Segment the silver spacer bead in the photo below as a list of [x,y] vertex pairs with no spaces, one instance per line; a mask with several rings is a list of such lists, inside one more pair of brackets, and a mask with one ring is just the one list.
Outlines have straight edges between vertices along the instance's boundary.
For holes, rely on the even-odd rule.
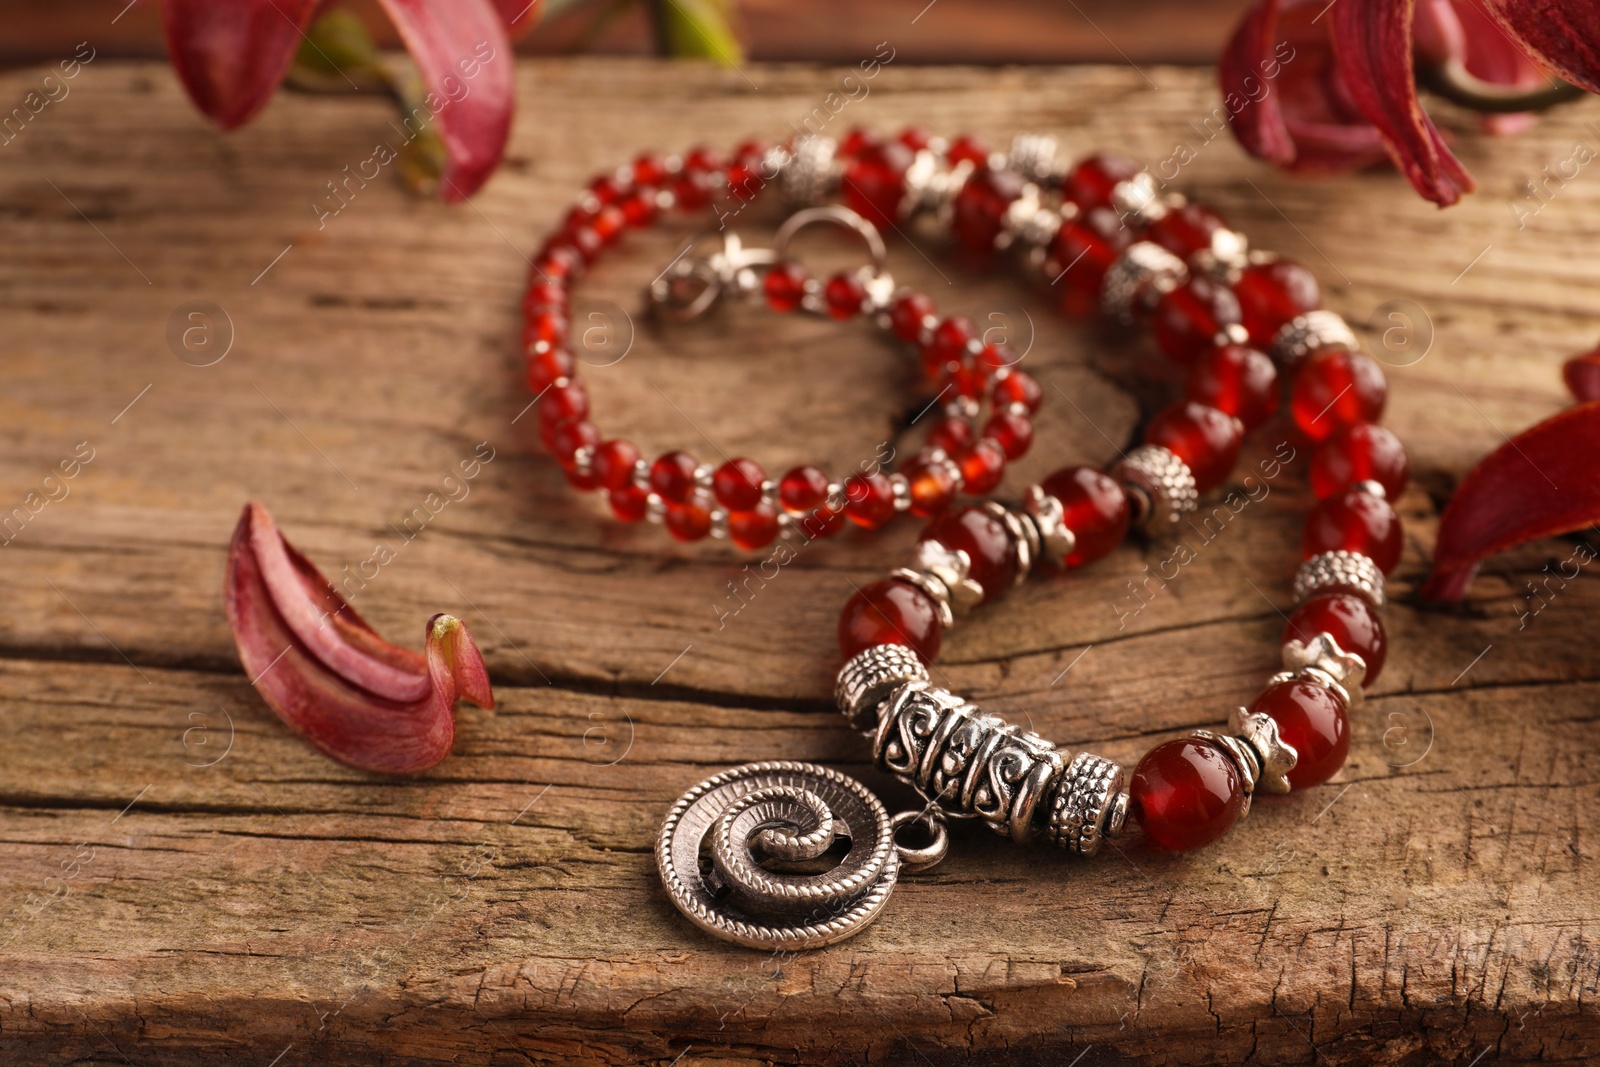
[[1188,270],[1183,261],[1164,248],[1149,241],[1136,241],[1123,251],[1106,272],[1102,292],[1102,310],[1108,316],[1124,324],[1131,324],[1139,311],[1152,304],[1160,294],[1180,286],[1187,280]]
[[1060,501],[1047,493],[1038,484],[1029,488],[1022,506],[1023,510],[1034,526],[1039,540],[1039,556],[1057,568],[1066,567],[1066,559],[1075,549],[1075,533],[1064,524],[1064,509]]
[[587,475],[591,473],[595,450],[594,446],[585,445],[574,451],[572,462],[574,471],[580,475]]
[[895,568],[889,572],[889,577],[912,585],[924,593],[934,602],[941,628],[948,629],[954,624],[955,614],[952,607],[949,587],[930,573],[908,568]]
[[650,493],[647,498],[647,506],[646,513],[648,521],[655,524],[664,523],[667,512],[667,504],[657,493]]
[[1043,185],[1059,180],[1061,173],[1055,163],[1058,147],[1057,139],[1052,135],[1023,133],[1014,136],[1006,162],[1007,168],[1015,172],[1028,181]]
[[1198,270],[1220,282],[1231,285],[1237,282],[1244,267],[1250,262],[1247,236],[1235,231],[1222,228],[1213,232],[1210,246],[1197,253],[1192,260]]
[[1285,795],[1291,791],[1287,776],[1299,760],[1297,751],[1281,739],[1276,721],[1264,713],[1250,713],[1245,707],[1236,707],[1230,716],[1229,731],[1249,745],[1256,756],[1259,775],[1257,786],[1267,792]]
[[869,275],[863,279],[864,297],[861,309],[862,314],[870,315],[885,310],[892,302],[896,287],[894,279],[886,271],[875,275]]
[[867,648],[848,660],[837,676],[834,696],[836,704],[854,729],[875,731],[878,706],[901,686],[907,683],[928,683],[929,677],[926,667],[917,653],[907,646],[896,644],[886,644]]
[[[1024,186],[1021,195],[1009,205],[1001,221],[1001,227],[994,240],[995,247],[1002,250],[1009,247],[1015,242],[1022,239],[1035,217],[1042,215],[1048,217],[1053,215],[1059,218],[1058,213],[1041,205],[1039,186],[1030,183]],[[1035,244],[1039,243],[1037,239],[1032,242],[1023,242]]]
[[729,536],[728,523],[728,512],[720,508],[712,509],[709,516],[709,535],[716,539],[725,539]]
[[936,540],[929,539],[918,542],[916,549],[916,562],[919,569],[937,579],[948,591],[948,599],[955,614],[962,615],[983,600],[984,591],[981,585],[970,577],[971,559],[964,550],[947,548]]
[[1021,585],[1031,571],[1034,561],[1038,558],[1040,546],[1036,529],[1025,517],[992,500],[983,504],[984,510],[1004,524],[1015,550],[1017,561],[1017,571],[1013,585]]
[[1148,506],[1136,506],[1135,520],[1138,525],[1145,525],[1160,515],[1173,524],[1196,509],[1198,501],[1196,482],[1188,466],[1171,451],[1162,446],[1145,444],[1134,449],[1111,469],[1111,477],[1133,491],[1134,500]]
[[1226,345],[1246,345],[1250,339],[1247,329],[1240,323],[1229,323],[1221,328],[1215,338],[1215,344],[1220,347]]
[[1105,839],[1121,832],[1127,812],[1128,794],[1124,791],[1125,773],[1121,766],[1110,760],[1084,752],[1076,755],[1051,786],[1046,836],[1050,842],[1084,858],[1095,855]]
[[900,217],[906,220],[919,213],[930,213],[943,219],[951,212],[955,197],[975,168],[970,161],[964,160],[952,167],[947,164],[941,156],[925,149],[918,152],[904,175],[905,193],[900,205]]
[[1190,737],[1210,742],[1221,750],[1234,765],[1240,776],[1243,784],[1243,802],[1239,817],[1243,818],[1248,815],[1252,797],[1261,776],[1261,761],[1254,748],[1243,738],[1202,729],[1193,731]]
[[649,460],[641,458],[635,462],[632,474],[632,482],[635,487],[642,490],[648,490],[650,485],[649,479],[651,464]]
[[1358,655],[1343,651],[1330,633],[1320,632],[1308,643],[1293,638],[1282,646],[1282,660],[1286,669],[1268,680],[1270,684],[1297,679],[1314,681],[1330,689],[1342,700],[1347,709],[1361,701],[1366,670],[1365,661]]
[[895,511],[900,512],[909,510],[913,503],[909,480],[903,473],[897,472],[889,476]]
[[1296,604],[1301,604],[1329,587],[1345,587],[1361,595],[1375,607],[1380,607],[1384,604],[1383,574],[1374,562],[1365,555],[1344,550],[1336,550],[1319,554],[1301,564],[1294,579],[1293,593]]
[[1291,366],[1326,348],[1342,349],[1354,352],[1359,350],[1359,341],[1344,319],[1334,312],[1324,309],[1317,309],[1298,316],[1280,328],[1270,345],[1270,354],[1282,364]]
[[792,155],[779,173],[780,190],[786,202],[795,207],[814,206],[827,202],[836,191],[840,180],[840,169],[835,166],[837,143],[833,138],[813,134],[795,142]]
[[1351,487],[1382,500],[1387,500],[1387,491],[1381,483],[1375,480],[1367,479],[1356,483]]
[[1158,220],[1167,214],[1168,206],[1161,198],[1154,179],[1149,170],[1138,173],[1114,186],[1110,195],[1112,207],[1125,224],[1130,223],[1135,226],[1143,226]]

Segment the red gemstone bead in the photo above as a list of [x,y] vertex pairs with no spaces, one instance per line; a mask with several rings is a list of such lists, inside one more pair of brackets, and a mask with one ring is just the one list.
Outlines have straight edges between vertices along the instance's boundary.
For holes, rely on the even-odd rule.
[[730,512],[728,518],[729,539],[742,550],[753,551],[761,548],[772,542],[778,535],[779,527],[777,513],[770,507],[763,505],[748,510]]
[[684,158],[684,167],[686,171],[703,173],[721,171],[726,165],[726,159],[714,149],[703,145],[690,148]]
[[1003,479],[1006,457],[1002,447],[992,440],[981,438],[958,461],[961,470],[964,488],[967,493],[974,495],[986,494],[997,488]]
[[545,391],[539,402],[539,415],[541,426],[553,427],[563,422],[586,417],[589,413],[590,407],[586,391],[578,381],[569,381],[564,385],[553,385]]
[[785,261],[774,265],[763,278],[763,289],[767,302],[772,309],[784,313],[791,312],[799,308],[805,294],[805,284],[810,276],[805,268],[797,262]]
[[571,354],[564,349],[555,349],[529,356],[527,360],[527,382],[530,389],[536,394],[542,393],[555,382],[573,376],[574,364]]
[[978,361],[963,361],[952,369],[949,374],[949,381],[956,396],[977,400],[985,396],[988,391],[990,379],[988,369]]
[[553,427],[545,443],[552,455],[563,464],[569,464],[580,449],[598,445],[600,438],[599,431],[592,423],[581,419],[562,423]]
[[1305,680],[1290,680],[1271,685],[1260,694],[1248,709],[1250,713],[1266,713],[1277,725],[1280,738],[1297,752],[1297,761],[1287,776],[1291,789],[1300,790],[1324,783],[1341,768],[1348,754],[1350,737],[1346,711],[1341,701],[1326,686]]
[[899,644],[911,647],[927,662],[932,662],[939,652],[942,630],[937,606],[927,594],[906,582],[890,579],[873,583],[857,591],[845,605],[838,622],[838,634],[841,652],[847,660],[867,648],[885,644]]
[[984,508],[977,506],[964,506],[949,510],[928,524],[918,539],[919,543],[934,540],[947,549],[965,551],[970,561],[968,576],[984,589],[984,602],[992,601],[1011,588],[1017,576],[1019,564],[1017,550],[1004,523]]
[[1162,351],[1177,362],[1187,364],[1217,344],[1217,335],[1224,327],[1239,322],[1240,311],[1237,299],[1227,286],[1205,275],[1201,275],[1159,297],[1151,316],[1152,333]]
[[1189,399],[1215,408],[1240,419],[1248,432],[1262,424],[1277,410],[1279,403],[1277,370],[1271,358],[1255,348],[1231,344],[1213,348],[1202,354],[1193,364],[1185,392]]
[[902,471],[908,481],[911,503],[910,511],[918,517],[927,518],[943,512],[954,500],[958,487],[955,473],[947,460],[936,462],[919,456],[906,465]]
[[1188,202],[1172,210],[1148,225],[1143,238],[1152,241],[1186,261],[1197,253],[1211,248],[1213,236],[1217,231],[1228,228],[1226,222],[1217,212],[1194,202]]
[[999,444],[1007,460],[1014,460],[1024,455],[1031,446],[1034,431],[1032,422],[1027,416],[1008,413],[1002,411],[992,416],[982,429],[982,436]]
[[1377,612],[1366,599],[1356,594],[1331,592],[1312,597],[1291,615],[1282,639],[1284,644],[1293,639],[1307,644],[1319,633],[1328,632],[1342,650],[1359,655],[1366,665],[1364,685],[1369,686],[1380,674],[1386,658],[1386,635]]
[[891,302],[888,310],[892,332],[903,341],[916,342],[920,336],[924,320],[935,313],[935,305],[929,297],[922,293],[914,291],[906,291],[896,296]]
[[1117,216],[1108,210],[1097,210],[1079,219],[1064,221],[1052,244],[1053,285],[1059,287],[1061,308],[1067,315],[1082,318],[1099,314],[1105,273],[1131,242],[1131,232],[1119,226]]
[[585,267],[592,265],[603,251],[604,243],[595,229],[591,226],[585,226],[567,232],[558,239],[564,246],[569,248],[579,256]]
[[946,417],[935,425],[929,434],[925,447],[942,449],[947,455],[953,458],[964,455],[971,447],[974,442],[975,436],[971,425],[963,419],[955,417]]
[[676,540],[691,541],[702,539],[710,533],[710,514],[708,510],[697,505],[684,503],[668,503],[665,517],[665,527]]
[[1130,803],[1134,814],[1150,841],[1166,849],[1182,850],[1199,848],[1219,840],[1238,819],[1244,804],[1243,784],[1236,766],[1213,742],[1195,738],[1180,738],[1157,745],[1141,758],[1130,781]]
[[988,256],[994,253],[994,242],[1001,230],[1004,217],[1010,205],[1022,195],[1025,183],[1021,176],[1011,170],[993,170],[982,166],[969,178],[956,194],[953,205],[952,232],[962,246],[969,252]]
[[718,501],[731,512],[751,510],[761,503],[765,472],[759,464],[752,460],[740,457],[728,460],[716,469],[713,475],[713,489]]
[[792,513],[810,512],[822,504],[827,495],[829,482],[825,474],[817,468],[810,466],[800,466],[792,469],[781,477],[778,489],[779,501],[786,510]]
[[1310,440],[1320,442],[1341,428],[1361,422],[1376,422],[1383,411],[1386,399],[1386,382],[1381,368],[1370,358],[1359,353],[1331,350],[1319,352],[1306,361],[1296,373],[1290,396],[1291,410],[1295,423]]
[[1142,169],[1135,161],[1122,157],[1103,153],[1090,156],[1076,165],[1065,178],[1063,195],[1084,211],[1111,205],[1112,192],[1117,184],[1132,177]]
[[613,513],[620,521],[632,523],[641,521],[646,517],[648,509],[648,491],[634,486],[630,485],[619,489],[608,490],[608,501]]
[[934,329],[931,340],[922,350],[922,362],[930,379],[940,380],[967,357],[969,345],[975,335],[975,328],[971,320],[964,316],[956,315],[942,319]]
[[627,217],[619,206],[607,205],[597,213],[592,225],[603,244],[609,245],[615,242],[627,228]]
[[987,143],[973,135],[963,134],[955,138],[950,144],[946,152],[946,159],[953,165],[963,162],[969,162],[976,166],[985,165],[991,152]]
[[598,177],[591,182],[589,188],[590,192],[604,205],[615,204],[631,187],[628,183],[621,182],[615,173],[608,173]]
[[1070,566],[1080,566],[1107,555],[1122,541],[1131,522],[1126,494],[1121,486],[1107,474],[1093,467],[1073,466],[1055,471],[1039,484],[1043,491],[1060,502],[1063,508],[1063,523],[1075,536],[1075,546],[1064,562]]
[[536,256],[530,272],[533,276],[550,283],[569,282],[581,277],[584,272],[583,259],[573,250],[564,244],[553,241],[546,244]]
[[854,272],[839,272],[832,276],[827,282],[824,288],[824,296],[829,316],[839,320],[847,319],[859,313],[865,298],[865,288],[860,278]]
[[1237,460],[1242,439],[1239,427],[1232,416],[1208,405],[1186,400],[1174,403],[1157,414],[1146,429],[1145,441],[1168,449],[1189,466],[1199,492],[1204,492],[1225,480]]
[[632,164],[634,182],[641,185],[659,185],[668,173],[661,157],[653,153],[645,152],[637,155]]
[[913,152],[903,144],[894,141],[866,146],[846,165],[842,183],[842,198],[847,206],[880,228],[890,229],[899,221],[899,207],[905,193],[904,176],[913,159]]
[[711,174],[686,168],[673,184],[674,202],[681,209],[687,211],[703,208],[711,202],[718,181]]
[[649,485],[665,502],[679,503],[687,501],[694,492],[697,463],[695,457],[685,451],[675,451],[662,454],[652,463],[649,473]]
[[914,151],[921,150],[927,148],[930,142],[930,135],[924,128],[913,126],[902,130],[897,139],[903,144]]
[[637,229],[647,227],[657,219],[660,210],[656,189],[647,187],[636,190],[623,200],[620,206],[629,226]]
[[1316,309],[1320,303],[1320,290],[1314,274],[1299,264],[1289,259],[1276,259],[1245,267],[1234,287],[1240,303],[1243,323],[1253,343],[1265,349],[1284,325],[1301,314]]
[[995,403],[1002,405],[1015,403],[1024,405],[1030,414],[1037,412],[1042,399],[1042,388],[1032,376],[1019,370],[1013,370],[997,380],[995,390]]
[[640,450],[630,442],[620,439],[612,439],[599,444],[596,448],[592,462],[592,466],[600,485],[610,490],[620,490],[632,484],[636,464],[640,457]]
[[591,468],[587,470],[581,470],[572,462],[562,463],[564,473],[570,485],[580,491],[591,491],[600,487],[598,477]]
[[565,311],[535,311],[525,319],[523,335],[523,348],[526,353],[533,354],[555,348],[566,347],[569,333],[569,320]]
[[795,520],[797,528],[808,540],[832,536],[845,528],[845,513],[842,506],[836,508],[826,504]]
[[977,356],[977,363],[992,373],[997,371],[1014,368],[1020,361],[1021,357],[1005,343],[984,343]]
[[1403,445],[1395,435],[1384,427],[1369,423],[1358,423],[1338,429],[1318,446],[1310,459],[1309,482],[1318,498],[1325,498],[1361,481],[1370,480],[1380,483],[1391,500],[1397,499],[1407,484],[1409,468]]
[[524,298],[523,308],[526,315],[542,311],[555,311],[566,313],[570,305],[570,292],[566,285],[557,281],[535,281],[531,282]]
[[880,528],[892,520],[895,513],[893,487],[888,477],[878,471],[868,474],[858,474],[848,478],[843,487],[846,501],[845,512],[850,521],[866,529],[873,530]]
[[879,144],[880,139],[873,130],[858,126],[850,129],[839,143],[837,151],[841,159],[852,159],[869,147]]
[[1398,562],[1403,548],[1402,523],[1387,501],[1360,489],[1351,488],[1321,501],[1308,516],[1303,537],[1303,558],[1308,559],[1325,552],[1341,550],[1359,553],[1370,558],[1384,574],[1391,573]]

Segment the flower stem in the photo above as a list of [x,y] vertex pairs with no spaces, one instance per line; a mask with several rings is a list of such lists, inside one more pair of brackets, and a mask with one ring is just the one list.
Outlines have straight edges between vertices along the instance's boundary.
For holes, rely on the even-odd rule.
[[1478,112],[1490,114],[1506,114],[1541,111],[1584,95],[1587,90],[1555,78],[1548,85],[1535,89],[1527,89],[1488,82],[1469,72],[1459,59],[1451,59],[1442,63],[1417,65],[1417,78],[1419,83],[1439,96]]

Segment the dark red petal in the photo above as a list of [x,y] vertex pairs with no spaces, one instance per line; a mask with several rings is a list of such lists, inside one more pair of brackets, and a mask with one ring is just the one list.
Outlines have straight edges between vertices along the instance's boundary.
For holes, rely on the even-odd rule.
[[1582,402],[1600,400],[1600,349],[1571,358],[1564,364],[1563,372],[1564,381],[1576,399]]
[[314,0],[162,0],[162,19],[170,61],[195,105],[224,129],[234,129],[249,120],[265,105],[284,78],[319,2]]
[[501,160],[509,133],[514,102],[514,60],[503,19],[490,0],[380,0],[415,62],[430,96],[434,124],[449,156],[439,190],[446,201],[464,200],[481,186]]
[[1294,163],[1297,152],[1283,115],[1280,93],[1276,92],[1273,84],[1277,79],[1266,79],[1263,69],[1274,60],[1273,52],[1279,41],[1277,30],[1279,0],[1260,0],[1242,19],[1219,59],[1218,72],[1225,107],[1230,99],[1242,101],[1241,107],[1229,108],[1230,122],[1235,136],[1246,150],[1260,158],[1283,165]]
[[1532,56],[1566,80],[1593,93],[1600,93],[1600,6],[1589,0],[1482,0],[1484,7]]
[[1421,593],[1425,599],[1453,602],[1461,600],[1480,562],[1491,555],[1526,542],[1586,528],[1600,521],[1600,479],[1595,476],[1594,457],[1600,454],[1600,400],[1566,410],[1528,430],[1488,455],[1463,480],[1442,515],[1432,572]]
[[1412,0],[1339,0],[1328,12],[1335,55],[1344,85],[1356,106],[1383,136],[1395,164],[1423,196],[1443,206],[1455,203],[1462,194],[1475,188],[1473,180],[1445,145],[1439,133],[1420,106],[1413,72]]
[[512,40],[520,39],[536,24],[541,14],[542,0],[492,0],[501,19],[505,25]]

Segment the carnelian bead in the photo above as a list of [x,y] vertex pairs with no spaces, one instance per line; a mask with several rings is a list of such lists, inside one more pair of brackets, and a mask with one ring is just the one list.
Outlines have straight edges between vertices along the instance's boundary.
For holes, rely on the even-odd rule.
[[982,436],[996,442],[1001,448],[1007,460],[1014,460],[1024,455],[1031,446],[1034,431],[1032,421],[1026,416],[1002,411],[992,416],[984,426]]
[[946,159],[953,165],[963,162],[969,162],[976,166],[986,164],[991,151],[987,143],[973,135],[963,134],[956,137],[950,144],[946,152]]
[[827,505],[823,505],[796,520],[796,526],[808,540],[831,536],[841,531],[845,525],[845,514],[842,506],[837,508]]
[[570,290],[563,283],[555,281],[536,281],[531,283],[524,297],[523,306],[524,313],[533,313],[543,311],[556,311],[565,313],[570,305]]
[[628,225],[636,229],[647,227],[657,219],[660,211],[656,189],[647,187],[636,190],[625,198],[620,206]]
[[741,457],[728,460],[714,471],[712,478],[713,488],[717,500],[731,512],[751,510],[761,503],[765,473],[761,466],[753,460]]
[[643,152],[635,156],[632,164],[633,178],[638,185],[659,185],[668,173],[664,162],[660,156],[650,152]]
[[701,145],[691,148],[684,157],[684,170],[690,172],[697,172],[704,173],[722,170],[726,165],[726,160],[719,152],[707,146]]
[[1132,177],[1140,171],[1140,165],[1129,159],[1114,155],[1101,153],[1090,156],[1076,165],[1064,179],[1063,196],[1074,203],[1083,211],[1111,206],[1113,190],[1117,184]]
[[805,285],[810,275],[801,264],[791,261],[785,261],[774,265],[763,278],[763,291],[768,304],[773,310],[785,313],[798,309],[805,295]]
[[1217,334],[1227,326],[1238,322],[1240,313],[1237,299],[1227,286],[1204,274],[1159,296],[1151,315],[1151,331],[1158,345],[1164,353],[1177,362],[1187,364],[1217,344]]
[[652,464],[649,471],[649,487],[664,500],[671,503],[686,502],[695,490],[695,475],[698,465],[695,457],[685,451],[675,451],[662,454]]
[[665,527],[676,540],[691,541],[702,539],[710,533],[710,514],[707,509],[694,504],[682,503],[668,503],[665,517]]
[[958,461],[962,475],[964,489],[968,494],[979,495],[994,491],[1003,479],[1006,457],[1002,447],[991,439],[981,438]]
[[1403,548],[1403,533],[1400,521],[1387,501],[1361,489],[1351,488],[1321,501],[1309,514],[1304,530],[1302,549],[1304,560],[1326,552],[1341,550],[1362,554],[1371,559],[1384,574],[1391,573],[1398,562]]
[[528,387],[536,394],[540,394],[556,382],[564,378],[570,378],[575,367],[571,353],[564,349],[554,349],[529,356],[526,363]]
[[914,151],[918,151],[928,147],[931,137],[927,130],[921,127],[911,126],[902,130],[897,139],[903,144]]
[[1234,287],[1241,308],[1242,320],[1252,342],[1259,347],[1267,348],[1283,326],[1300,315],[1317,308],[1320,303],[1320,291],[1315,275],[1295,261],[1279,258],[1245,267]]
[[1055,471],[1040,483],[1041,490],[1062,504],[1064,525],[1075,534],[1074,550],[1064,559],[1067,566],[1080,566],[1107,555],[1122,541],[1129,527],[1130,516],[1126,493],[1114,479],[1096,468],[1085,466],[1072,466]]
[[867,648],[885,644],[899,644],[911,647],[927,662],[932,662],[939,652],[942,630],[937,605],[925,592],[903,581],[888,579],[873,583],[857,591],[844,606],[838,622],[838,635],[841,652],[847,660]]
[[935,326],[929,343],[923,348],[922,359],[924,367],[931,379],[938,380],[950,371],[953,365],[962,362],[968,354],[969,345],[975,335],[975,327],[969,318],[959,315],[944,318]]
[[926,447],[942,449],[948,456],[957,457],[965,454],[971,447],[974,442],[974,434],[971,425],[963,419],[955,417],[946,417],[934,426],[927,439]]
[[792,513],[809,512],[821,505],[827,495],[829,483],[825,474],[813,466],[801,466],[792,469],[783,475],[779,483],[779,500],[785,509]]
[[919,340],[925,318],[935,314],[935,306],[931,298],[920,292],[908,291],[898,295],[891,301],[888,311],[891,329],[895,336],[904,341],[913,342]]
[[1193,202],[1188,202],[1169,210],[1160,218],[1150,223],[1144,234],[1144,239],[1152,241],[1186,261],[1197,253],[1211,248],[1214,233],[1227,228],[1225,220],[1214,210]]
[[567,421],[584,418],[589,414],[590,406],[586,391],[580,382],[569,380],[565,385],[553,385],[545,391],[539,401],[539,417],[541,425],[551,427]]
[[984,603],[994,600],[1010,589],[1016,579],[1019,565],[1017,550],[1004,523],[982,506],[964,506],[947,511],[927,525],[918,539],[919,543],[935,541],[946,549],[964,551],[969,559],[968,577],[984,589]]
[[893,228],[899,220],[900,204],[905,194],[904,176],[914,157],[911,150],[897,141],[867,145],[847,163],[843,176],[841,193],[845,204],[879,228],[886,229]]
[[556,240],[576,253],[586,267],[592,265],[603,251],[604,243],[595,229],[589,225],[568,231]]
[[1001,231],[1003,220],[1010,205],[1022,195],[1025,183],[1021,176],[1010,170],[993,170],[986,166],[978,169],[961,187],[954,198],[951,229],[958,242],[969,252],[987,256],[993,254],[995,239]]
[[562,464],[564,473],[570,485],[580,491],[590,491],[600,488],[598,477],[591,468],[585,470],[579,468],[574,462],[566,462]]
[[851,159],[858,155],[867,148],[880,143],[881,139],[873,130],[865,127],[855,126],[850,129],[838,143],[837,152],[840,159]]
[[1140,759],[1130,782],[1130,806],[1150,841],[1166,849],[1185,850],[1200,848],[1221,838],[1240,816],[1244,804],[1243,784],[1238,770],[1228,756],[1213,742],[1197,738],[1180,738],[1157,745]]
[[995,404],[1022,404],[1031,414],[1037,411],[1042,400],[1042,389],[1037,380],[1025,372],[1014,370],[1003,377],[998,378],[995,389]]
[[860,278],[855,273],[842,271],[833,275],[827,282],[824,288],[824,296],[828,313],[832,318],[840,320],[847,319],[859,313],[865,298],[865,288]]
[[672,185],[675,205],[685,211],[697,210],[709,204],[713,196],[716,183],[709,173],[687,168]]
[[1290,403],[1295,423],[1311,441],[1320,442],[1342,427],[1362,422],[1376,422],[1383,411],[1386,399],[1386,384],[1382,370],[1373,360],[1362,354],[1336,350],[1317,352],[1303,364],[1296,374],[1291,392]]
[[1343,704],[1328,687],[1314,682],[1296,679],[1273,684],[1263,691],[1248,708],[1250,713],[1266,713],[1277,725],[1280,739],[1297,751],[1297,761],[1286,777],[1292,789],[1300,790],[1324,783],[1342,768],[1348,754],[1350,737],[1346,711]]
[[909,486],[912,513],[918,517],[929,518],[942,512],[953,502],[958,488],[956,475],[948,461],[936,461],[918,456],[902,469]]
[[728,516],[728,531],[730,541],[742,550],[751,551],[759,549],[772,542],[778,536],[779,526],[777,512],[764,504],[748,510],[730,512]]
[[525,319],[523,335],[523,350],[531,354],[549,349],[565,347],[569,336],[569,320],[566,312],[551,310],[534,312]]
[[1295,639],[1307,644],[1319,633],[1328,632],[1343,651],[1360,655],[1366,666],[1364,685],[1369,687],[1380,673],[1386,659],[1386,636],[1378,613],[1366,599],[1353,593],[1330,592],[1313,597],[1297,609],[1290,617],[1282,638],[1283,644]]
[[1105,274],[1131,241],[1130,231],[1121,228],[1114,213],[1107,210],[1092,211],[1080,219],[1064,221],[1052,243],[1050,269],[1054,285],[1061,288],[1060,305],[1066,315],[1082,318],[1099,314]]
[[603,205],[615,204],[625,193],[631,189],[631,185],[620,180],[615,173],[608,173],[598,177],[590,183],[589,190]]
[[596,446],[592,466],[600,485],[611,490],[620,490],[632,484],[636,465],[640,457],[640,450],[630,442],[620,439],[610,439]]
[[862,527],[871,530],[879,529],[893,519],[895,512],[893,488],[889,478],[880,472],[852,475],[844,484],[843,489],[846,501],[844,511],[849,520]]
[[562,423],[554,427],[544,442],[551,453],[561,464],[569,464],[579,450],[586,447],[593,447],[599,443],[600,438],[598,429],[591,423],[585,420],[580,419]]
[[956,396],[978,400],[988,393],[989,377],[988,370],[979,361],[964,361],[951,369],[948,376],[950,384]]
[[564,244],[553,241],[547,243],[537,254],[531,268],[532,275],[544,281],[553,283],[562,282],[569,282],[581,277],[584,271],[582,258],[573,250]]
[[992,372],[1015,367],[1021,358],[1014,350],[1004,343],[984,343],[977,355],[976,361],[979,365]]
[[622,488],[609,490],[607,496],[612,511],[615,517],[621,521],[631,523],[642,521],[647,516],[649,495],[647,491],[636,486],[630,485]]
[[1157,414],[1146,429],[1145,442],[1169,449],[1189,467],[1199,492],[1204,492],[1222,482],[1231,471],[1238,457],[1242,436],[1235,418],[1215,408],[1185,399],[1172,404]]
[[627,218],[620,207],[608,204],[598,212],[592,224],[596,234],[604,244],[609,245],[615,242],[627,228],[628,223]]
[[1247,346],[1229,344],[1213,348],[1200,356],[1194,363],[1187,383],[1186,394],[1189,399],[1208,405],[1240,419],[1247,431],[1254,429],[1276,412],[1279,404],[1278,376],[1275,364],[1265,353]]
[[1407,484],[1409,468],[1403,445],[1395,435],[1384,427],[1370,423],[1357,423],[1337,430],[1318,446],[1310,459],[1309,482],[1318,498],[1325,498],[1361,481],[1372,480],[1382,485],[1390,500],[1397,499]]

